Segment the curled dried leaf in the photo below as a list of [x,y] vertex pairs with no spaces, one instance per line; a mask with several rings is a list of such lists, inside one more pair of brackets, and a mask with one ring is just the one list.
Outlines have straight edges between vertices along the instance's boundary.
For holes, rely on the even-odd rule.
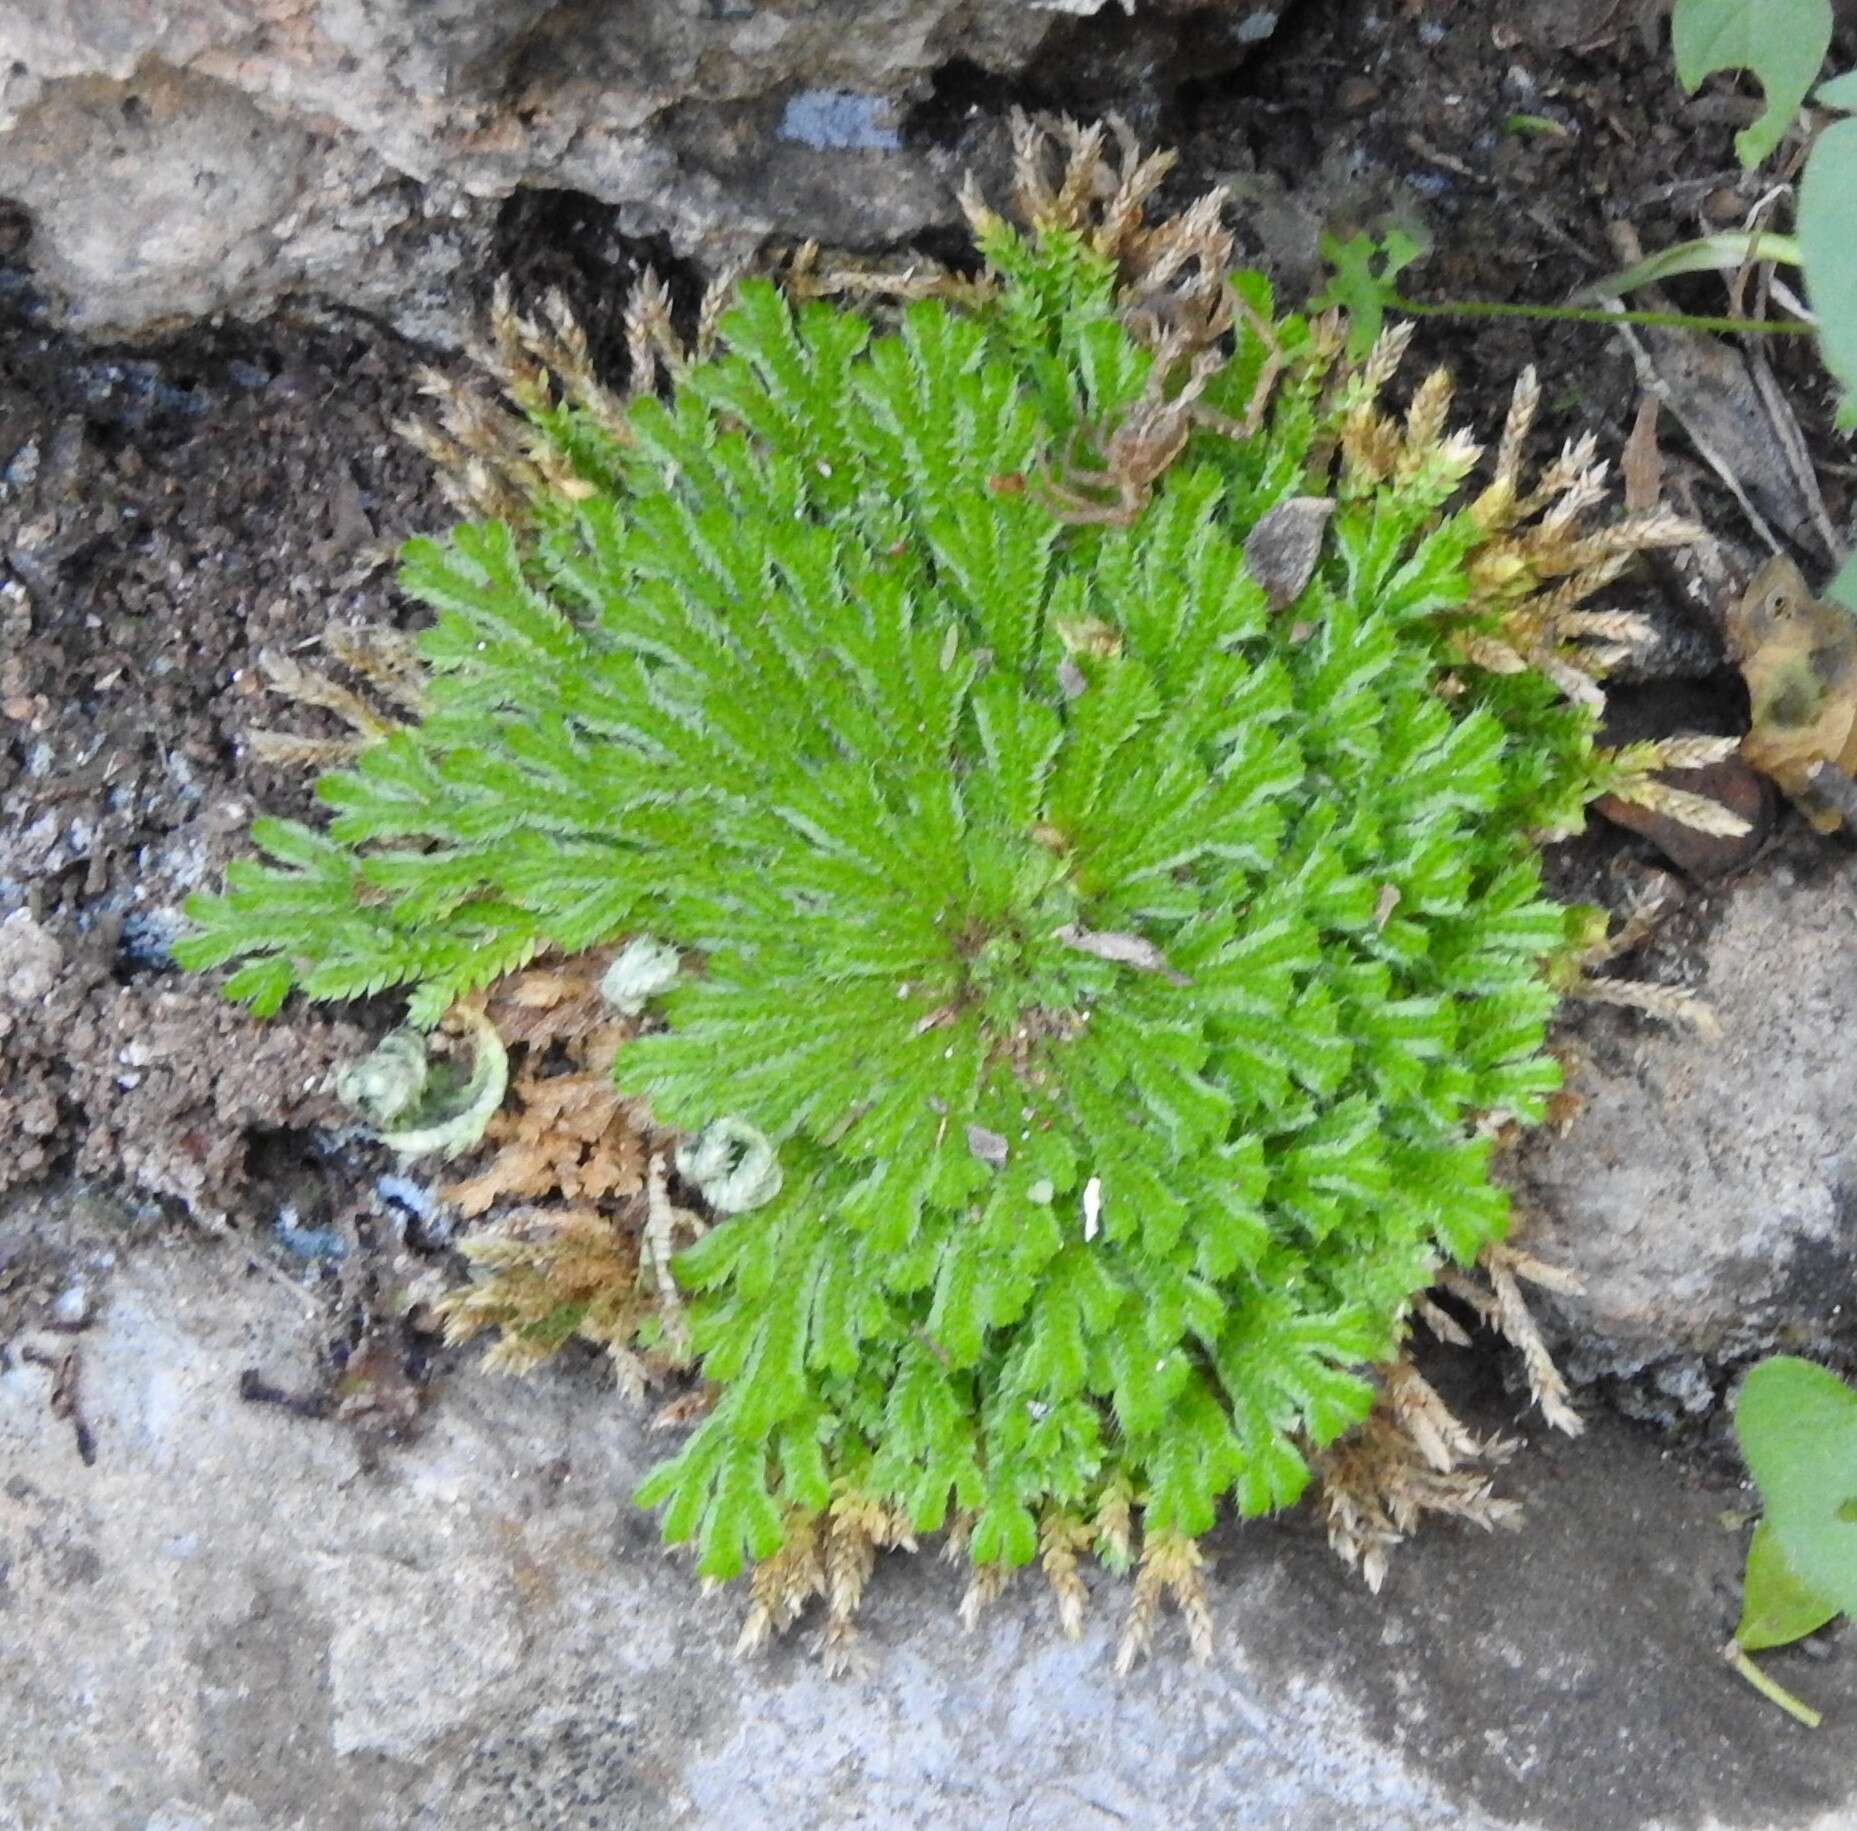
[[1296,599],[1307,586],[1317,566],[1327,525],[1338,505],[1333,497],[1292,497],[1275,505],[1260,518],[1245,541],[1244,560],[1251,577],[1263,588],[1272,611],[1281,611]]

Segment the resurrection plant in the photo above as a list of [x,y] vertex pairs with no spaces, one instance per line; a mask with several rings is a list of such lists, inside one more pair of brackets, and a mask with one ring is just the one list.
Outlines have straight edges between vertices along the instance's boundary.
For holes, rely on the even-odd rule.
[[[1660,756],[1596,749],[1597,677],[1637,625],[1585,605],[1642,547],[1691,537],[1662,513],[1589,527],[1604,490],[1590,439],[1523,478],[1536,387],[1526,375],[1486,476],[1439,372],[1397,417],[1382,404],[1407,340],[1393,329],[1354,364],[1341,320],[1280,313],[1259,275],[1232,272],[1217,196],[1158,224],[1143,209],[1170,162],[1066,126],[1067,159],[1022,123],[1012,221],[968,197],[983,274],[829,274],[804,250],[790,292],[758,279],[711,298],[686,348],[655,286],[633,303],[631,394],[608,392],[564,310],[533,323],[500,306],[491,358],[515,412],[442,384],[444,428],[423,433],[476,518],[405,550],[404,587],[431,608],[416,689],[390,647],[347,645],[393,687],[391,717],[302,669],[287,683],[352,725],[351,763],[321,778],[328,829],[264,820],[223,896],[196,899],[181,956],[258,1009],[409,988],[411,1036],[459,1012],[523,1058],[466,1204],[525,1203],[477,1241],[478,1282],[452,1303],[457,1332],[497,1327],[516,1366],[580,1333],[609,1347],[632,1382],[693,1369],[692,1432],[638,1491],[713,1580],[752,1570],[751,1645],[822,1596],[840,1645],[878,1549],[946,1529],[984,1602],[1012,1567],[1041,1562],[1074,1629],[1086,1555],[1137,1569],[1127,1657],[1171,1594],[1199,1647],[1209,1634],[1198,1541],[1219,1517],[1286,1507],[1322,1465],[1338,1541],[1371,1570],[1420,1506],[1500,1518],[1459,1463],[1478,1450],[1401,1359],[1408,1316],[1443,1272],[1472,1269],[1510,1220],[1489,1163],[1500,1132],[1538,1120],[1560,1077],[1543,1033],[1594,941],[1590,917],[1544,895],[1538,853],[1604,791],[1643,790]],[[475,1141],[421,1110],[409,1135]]]

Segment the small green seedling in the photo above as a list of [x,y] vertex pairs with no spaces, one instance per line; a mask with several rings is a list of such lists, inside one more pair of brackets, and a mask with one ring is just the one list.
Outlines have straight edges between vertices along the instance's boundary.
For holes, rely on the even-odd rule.
[[1800,1358],[1779,1356],[1760,1363],[1746,1377],[1735,1405],[1735,1428],[1742,1452],[1761,1494],[1766,1512],[1751,1541],[1745,1574],[1743,1615],[1724,1655],[1758,1690],[1809,1727],[1817,1727],[1821,1717],[1758,1669],[1749,1656],[1755,1652],[1792,1644],[1844,1613],[1857,1612],[1857,1393],[1827,1370]]
[[1338,308],[1346,314],[1349,327],[1348,356],[1355,361],[1363,359],[1379,337],[1388,311],[1400,301],[1396,283],[1400,274],[1429,251],[1424,243],[1401,228],[1392,228],[1379,240],[1358,232],[1346,241],[1326,232],[1320,239],[1320,253],[1330,272],[1328,285],[1312,303],[1312,310]]

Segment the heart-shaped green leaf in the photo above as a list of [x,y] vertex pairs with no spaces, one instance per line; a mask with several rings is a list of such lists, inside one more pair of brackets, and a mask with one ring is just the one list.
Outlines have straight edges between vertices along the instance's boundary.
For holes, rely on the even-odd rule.
[[1755,73],[1765,93],[1766,106],[1759,118],[1736,137],[1736,153],[1745,167],[1757,165],[1773,151],[1796,115],[1818,75],[1830,45],[1833,20],[1830,0],[1678,0],[1673,17],[1673,42],[1679,79],[1691,93],[1713,72],[1745,68]]
[[1857,1499],[1857,1394],[1827,1370],[1799,1358],[1781,1356],[1767,1360],[1749,1371],[1735,1404],[1735,1427],[1744,1456],[1766,1504],[1765,1520],[1794,1575],[1805,1588],[1840,1612],[1857,1613],[1857,1525],[1845,1513]]
[[1770,1525],[1763,1521],[1757,1528],[1750,1543],[1745,1570],[1743,1612],[1734,1639],[1746,1653],[1791,1644],[1818,1629],[1842,1612],[1804,1584],[1792,1569]]

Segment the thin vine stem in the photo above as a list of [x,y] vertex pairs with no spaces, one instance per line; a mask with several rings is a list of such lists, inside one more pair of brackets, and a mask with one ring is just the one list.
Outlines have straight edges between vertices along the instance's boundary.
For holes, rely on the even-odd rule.
[[1730,1640],[1722,1650],[1722,1657],[1755,1689],[1808,1728],[1815,1729],[1821,1726],[1822,1714],[1807,1705],[1756,1666],[1736,1641]]
[[1417,317],[1514,318],[1609,325],[1623,324],[1680,328],[1724,334],[1813,335],[1815,326],[1793,321],[1776,321],[1639,310],[1608,310],[1601,308],[1559,307],[1485,301],[1416,302],[1396,294],[1388,301],[1391,311]]

